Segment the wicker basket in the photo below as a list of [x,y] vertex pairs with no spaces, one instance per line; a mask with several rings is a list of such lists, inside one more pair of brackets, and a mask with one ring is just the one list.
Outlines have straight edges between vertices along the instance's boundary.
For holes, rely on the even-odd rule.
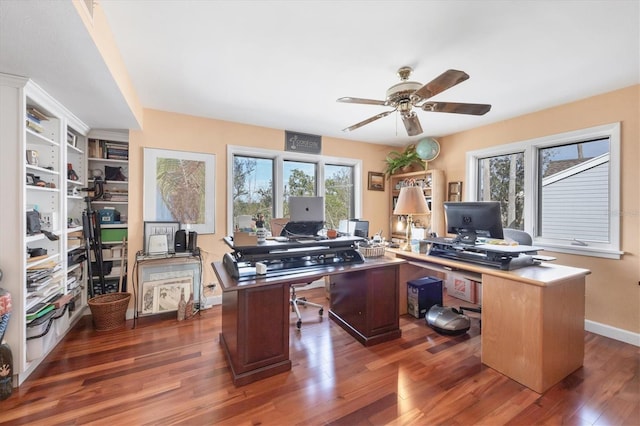
[[359,246],[358,251],[360,251],[364,257],[379,257],[384,255],[385,253],[385,247],[383,246],[379,246],[377,247],[360,247]]
[[131,297],[131,293],[109,293],[91,298],[88,303],[93,316],[93,322],[96,330],[101,331],[111,330],[124,325],[126,318],[126,311]]

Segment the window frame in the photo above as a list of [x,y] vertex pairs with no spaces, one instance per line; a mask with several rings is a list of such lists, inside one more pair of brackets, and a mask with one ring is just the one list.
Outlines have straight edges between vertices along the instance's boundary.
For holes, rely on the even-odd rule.
[[[534,245],[543,247],[548,250],[563,253],[615,259],[620,259],[623,253],[620,248],[620,122],[608,124],[521,141],[496,146],[484,149],[470,151],[466,152],[466,186],[465,199],[471,201],[477,201],[478,185],[478,160],[488,157],[511,154],[518,152],[524,152],[524,230],[533,236]],[[539,168],[538,161],[538,151],[543,148],[580,142],[599,138],[609,138],[609,233],[610,241],[606,243],[589,242],[587,246],[575,245],[563,240],[538,236],[538,223],[539,207],[537,203],[539,199],[539,190],[537,176]]]
[[235,155],[251,157],[272,159],[274,163],[273,177],[274,191],[274,217],[282,217],[283,211],[283,190],[284,186],[283,175],[283,164],[285,160],[292,161],[298,161],[316,164],[316,188],[317,194],[325,194],[325,165],[337,165],[353,167],[354,191],[354,217],[361,217],[362,213],[362,160],[356,159],[282,151],[245,146],[227,145],[227,235],[231,235],[233,231],[233,195],[229,188],[229,184],[233,178],[233,164]]

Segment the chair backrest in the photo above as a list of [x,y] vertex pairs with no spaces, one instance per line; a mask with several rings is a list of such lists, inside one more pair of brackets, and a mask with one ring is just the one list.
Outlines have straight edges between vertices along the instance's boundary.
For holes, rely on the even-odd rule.
[[521,230],[508,228],[503,229],[504,238],[512,240],[516,242],[521,245],[525,245],[532,246],[533,242],[531,235],[526,232]]
[[276,237],[281,235],[282,231],[285,226],[289,221],[289,218],[272,218],[270,221],[270,228],[272,236]]

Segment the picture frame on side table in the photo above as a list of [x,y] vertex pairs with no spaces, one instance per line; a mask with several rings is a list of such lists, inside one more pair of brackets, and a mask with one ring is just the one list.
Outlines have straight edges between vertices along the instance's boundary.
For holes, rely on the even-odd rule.
[[177,222],[144,221],[144,229],[143,254],[149,254],[149,240],[151,235],[167,235],[167,246],[169,252],[174,252],[174,240],[176,232],[180,229],[180,223]]
[[144,148],[143,221],[174,221],[189,225],[189,229],[200,234],[210,234],[215,232],[215,154],[148,148]]
[[385,191],[385,174],[378,172],[368,172],[368,190],[379,191]]

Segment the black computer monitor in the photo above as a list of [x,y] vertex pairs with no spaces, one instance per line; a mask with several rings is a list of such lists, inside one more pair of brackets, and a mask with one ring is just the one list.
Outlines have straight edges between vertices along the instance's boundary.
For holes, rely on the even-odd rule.
[[504,239],[503,231],[500,204],[501,203],[492,201],[484,202],[445,202],[444,206],[447,224],[447,232],[450,234],[456,234],[463,243],[473,244],[478,236],[483,237],[499,239]]

